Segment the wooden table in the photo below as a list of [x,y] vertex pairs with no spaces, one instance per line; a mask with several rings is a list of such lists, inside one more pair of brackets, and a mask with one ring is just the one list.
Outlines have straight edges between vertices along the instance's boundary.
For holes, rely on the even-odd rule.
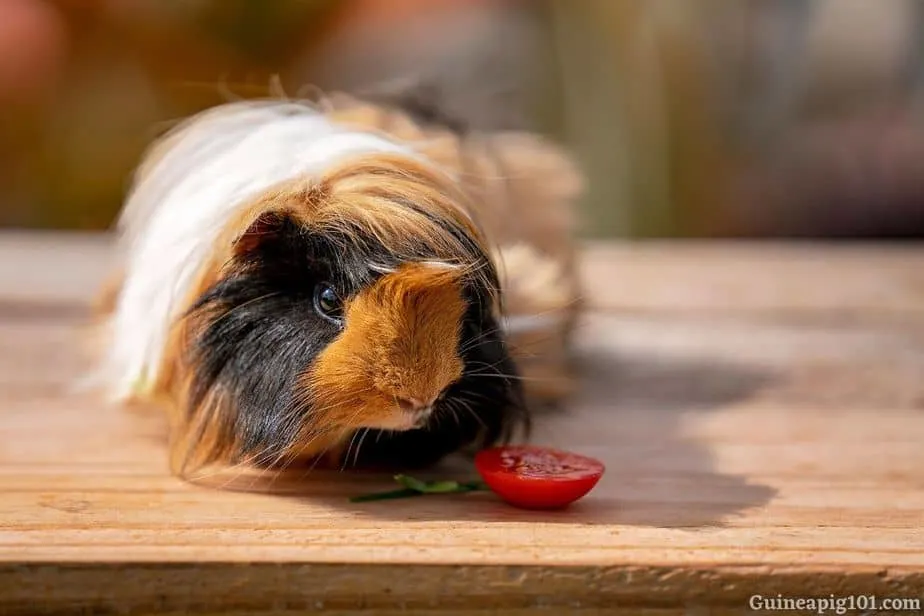
[[105,236],[3,234],[0,241],[0,614],[85,610],[126,613],[324,609],[343,614],[372,609],[383,615],[405,608],[440,614],[497,609],[511,615],[546,605],[555,614],[624,609],[623,613],[747,613],[750,597],[924,597],[924,246],[636,243],[588,245],[584,264],[593,310],[580,329],[585,384],[566,414],[543,417],[535,439],[602,457],[609,471],[596,491],[569,511],[543,515],[511,509],[485,493],[350,505],[347,496],[390,486],[389,477],[327,473],[302,482],[281,479],[265,493],[221,491],[190,486],[167,475],[159,421],[102,405],[89,394],[68,392],[67,383],[84,364],[77,345],[88,299],[102,276],[109,248]]

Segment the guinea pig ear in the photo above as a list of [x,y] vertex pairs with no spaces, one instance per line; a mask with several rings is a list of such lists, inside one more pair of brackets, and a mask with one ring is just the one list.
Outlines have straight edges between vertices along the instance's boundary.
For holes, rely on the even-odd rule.
[[233,252],[235,257],[243,257],[251,254],[266,242],[278,238],[291,221],[287,213],[279,211],[266,211],[261,213],[247,225],[244,231],[233,240]]

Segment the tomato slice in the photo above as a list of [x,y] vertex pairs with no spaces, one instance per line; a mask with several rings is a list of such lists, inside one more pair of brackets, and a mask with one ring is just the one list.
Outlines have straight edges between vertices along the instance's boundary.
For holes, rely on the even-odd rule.
[[583,497],[595,487],[605,470],[604,464],[596,459],[553,448],[534,446],[505,446],[486,449],[476,453],[475,466],[484,481],[492,491],[511,505],[528,509],[556,509],[563,508]]

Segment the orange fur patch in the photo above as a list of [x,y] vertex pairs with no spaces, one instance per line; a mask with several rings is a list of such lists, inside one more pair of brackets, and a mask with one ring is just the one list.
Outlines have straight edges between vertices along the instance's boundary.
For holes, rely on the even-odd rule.
[[374,427],[388,428],[401,426],[403,412],[397,406],[397,399],[414,399],[430,402],[462,375],[463,364],[458,352],[461,325],[465,310],[457,270],[424,264],[407,264],[394,273],[385,275],[369,288],[359,293],[346,307],[345,330],[321,354],[303,379],[305,390],[318,414],[315,421],[347,428]]

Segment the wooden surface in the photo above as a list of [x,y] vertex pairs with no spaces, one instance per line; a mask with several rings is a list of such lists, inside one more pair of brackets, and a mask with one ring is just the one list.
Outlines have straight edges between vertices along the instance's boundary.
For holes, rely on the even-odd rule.
[[168,476],[159,421],[104,406],[87,393],[69,391],[68,384],[86,362],[78,350],[86,303],[103,273],[109,247],[103,236],[0,235],[0,613],[67,612],[76,608],[121,613],[327,609],[343,612],[413,608],[432,614],[496,609],[515,614],[543,605],[558,613],[622,609],[626,613],[678,613],[679,607],[710,609],[709,613],[746,613],[750,595],[924,597],[924,247],[650,243],[587,246],[585,268],[593,311],[579,329],[585,385],[565,413],[541,417],[535,439],[603,458],[609,470],[598,488],[571,510],[551,514],[515,511],[485,493],[350,505],[347,496],[390,486],[388,477],[332,473],[279,479],[256,493],[210,490],[188,485]]

